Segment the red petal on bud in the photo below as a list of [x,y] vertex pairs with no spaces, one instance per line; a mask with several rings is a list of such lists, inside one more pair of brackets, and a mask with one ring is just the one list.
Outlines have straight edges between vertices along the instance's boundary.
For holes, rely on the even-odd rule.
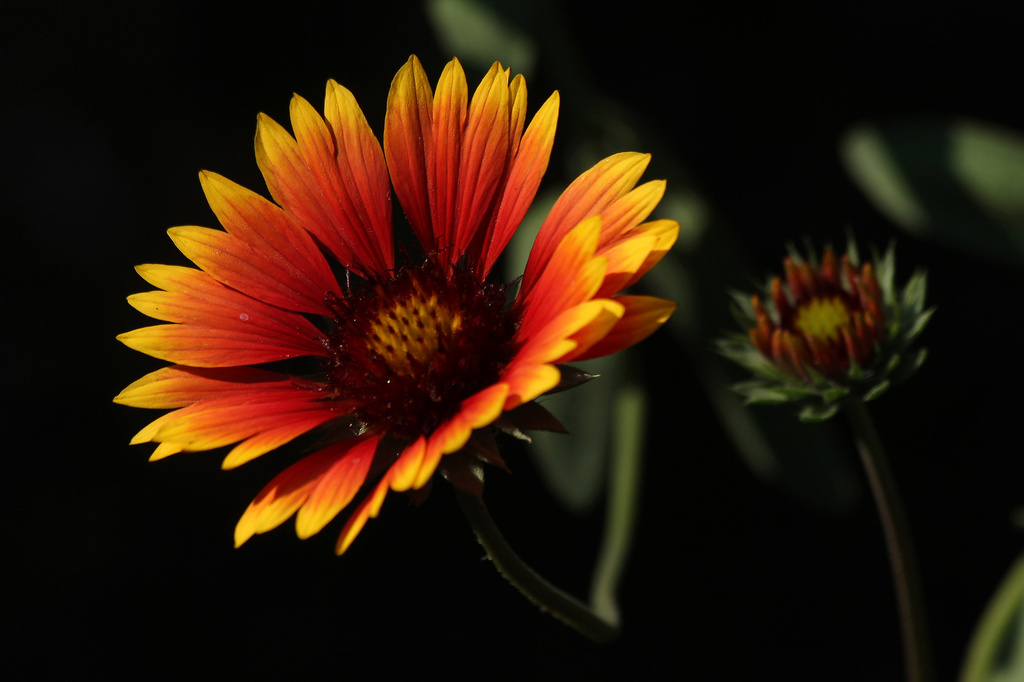
[[[823,280],[836,287],[840,287],[840,273],[838,263],[834,252],[830,246],[823,254],[820,272]],[[847,259],[844,256],[844,264]]]
[[780,279],[777,277],[771,281],[771,292],[772,301],[779,317],[779,325],[786,326],[790,324],[795,311],[790,305]]
[[805,297],[807,293],[804,287],[799,271],[799,267],[792,259],[787,257],[783,262],[786,281],[789,288],[796,300],[799,301]]
[[810,361],[810,354],[802,338],[798,336],[783,330],[776,330],[772,338],[772,356],[778,366],[794,372],[805,380],[809,380],[810,376],[804,367],[805,363]]
[[761,353],[767,357],[771,357],[771,343],[772,333],[761,327],[754,327],[749,332],[749,336],[755,348]]
[[852,361],[854,361],[863,366],[865,359],[860,351],[857,343],[854,337],[854,332],[848,326],[841,329],[843,342],[845,347],[848,358]]
[[871,263],[865,263],[861,272],[861,277],[862,285],[873,303],[871,308],[878,317],[881,317],[881,292]]
[[756,322],[756,326],[749,331],[750,337],[755,347],[764,355],[770,356],[771,344],[771,337],[775,327],[766,311],[764,309],[759,297],[755,295],[751,300]]
[[828,344],[819,339],[805,335],[803,338],[811,354],[811,364],[817,368],[822,368],[830,363]]

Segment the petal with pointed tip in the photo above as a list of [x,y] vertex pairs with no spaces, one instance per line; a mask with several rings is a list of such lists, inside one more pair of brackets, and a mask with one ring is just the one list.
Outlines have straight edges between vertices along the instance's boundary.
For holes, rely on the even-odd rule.
[[390,482],[386,474],[368,496],[363,500],[349,519],[339,535],[335,550],[339,556],[346,551],[362,529],[369,518],[375,518],[378,514],[388,490]]
[[299,510],[321,478],[337,461],[350,451],[354,443],[350,440],[340,442],[303,458],[280,473],[263,488],[240,518],[235,530],[235,547],[240,546],[255,534],[264,533],[277,527]]
[[365,481],[374,456],[379,438],[358,439],[354,438],[335,445],[337,460],[322,473],[296,516],[296,532],[301,539],[305,539],[317,533],[350,503]]
[[535,115],[517,147],[495,217],[482,241],[479,274],[482,281],[488,275],[495,262],[522,221],[534,199],[539,185],[548,165],[553,144],[559,109],[559,94],[555,92]]
[[588,350],[575,359],[582,360],[613,354],[640,342],[659,328],[671,315],[678,305],[674,302],[649,296],[630,296],[624,295],[613,299],[625,306],[625,314],[606,336],[595,344]]
[[629,152],[613,155],[601,161],[580,176],[561,194],[542,225],[531,251],[524,274],[521,291],[528,294],[547,266],[552,255],[566,235],[586,218],[600,214],[614,202],[632,189],[643,173],[651,159],[649,155]]
[[432,145],[429,149],[427,171],[431,202],[432,242],[422,245],[427,249],[446,249],[451,253],[454,249],[454,227],[456,223],[457,202],[460,183],[460,162],[467,111],[468,89],[461,64],[456,58],[445,67],[438,81],[434,96],[432,115]]
[[418,59],[412,55],[395,76],[388,95],[384,134],[384,153],[396,195],[419,242],[429,251],[433,249],[433,238],[430,195],[432,188],[428,181],[428,157],[433,146],[433,95],[429,81]]
[[322,253],[308,233],[294,222],[281,208],[253,192],[214,173],[203,171],[200,175],[201,184],[211,207],[228,234],[213,232],[217,239],[201,239],[207,232],[177,232],[179,239],[190,238],[197,243],[184,246],[177,238],[175,242],[190,259],[221,282],[260,300],[286,309],[325,315],[331,313],[324,304],[325,293],[330,292],[340,296],[338,283]]
[[134,407],[164,409],[183,407],[204,400],[209,400],[238,394],[257,395],[265,389],[273,389],[299,385],[312,389],[318,385],[313,382],[308,382],[286,375],[250,367],[226,368],[199,368],[176,365],[151,372],[130,385],[114,398],[114,402]]
[[449,238],[455,247],[449,260],[454,263],[465,253],[476,233],[485,223],[492,212],[496,197],[507,168],[509,144],[509,97],[508,74],[496,62],[482,80],[471,100],[461,149],[456,208],[456,220]]

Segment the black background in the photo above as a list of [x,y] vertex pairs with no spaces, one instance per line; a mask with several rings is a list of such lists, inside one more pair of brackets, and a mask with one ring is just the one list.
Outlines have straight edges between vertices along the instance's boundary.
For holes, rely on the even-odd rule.
[[[732,450],[697,382],[693,362],[660,333],[643,354],[653,399],[640,526],[621,597],[625,635],[610,646],[593,645],[526,602],[488,565],[444,485],[419,509],[394,495],[344,558],[331,552],[337,524],[308,542],[296,539],[288,524],[233,550],[231,529],[250,499],[281,467],[271,454],[234,472],[221,473],[217,454],[180,455],[153,465],[126,441],[153,416],[109,402],[118,390],[160,364],[119,345],[114,335],[147,324],[123,299],[146,286],[131,269],[140,262],[184,262],[163,232],[172,225],[214,223],[195,174],[205,168],[262,191],[251,148],[256,112],[284,121],[292,91],[317,104],[328,77],[350,87],[379,135],[389,81],[411,53],[418,54],[433,82],[447,61],[418,3],[244,6],[230,10],[174,1],[122,6],[49,6],[5,18],[0,146],[4,212],[4,341],[7,485],[5,621],[17,628],[13,646],[42,678],[53,672],[139,679],[190,676],[290,679],[452,677],[888,680],[900,676],[897,620],[877,518],[868,499],[843,515],[821,514],[755,479]],[[1021,546],[1008,518],[1024,498],[1019,434],[1022,272],[902,235],[872,208],[843,174],[835,149],[840,132],[862,119],[919,113],[965,114],[1024,130],[1019,102],[1021,16],[1012,3],[824,3],[797,11],[762,1],[720,6],[634,2],[567,4],[541,27],[562,50],[544,50],[529,84],[533,107],[557,88],[567,109],[596,91],[630,110],[661,142],[647,177],[673,177],[665,158],[680,158],[717,219],[747,250],[747,277],[775,269],[787,239],[840,240],[849,225],[868,243],[898,238],[901,280],[917,265],[930,272],[929,301],[940,308],[924,340],[933,353],[919,378],[873,405],[914,525],[930,608],[939,680],[954,680],[974,620]],[[600,529],[601,513],[575,519],[552,502],[521,452],[509,452],[514,475],[489,478],[488,503],[513,545],[552,581],[584,595]],[[557,142],[549,180],[557,186],[582,171]],[[558,81],[566,54],[577,56],[589,81]],[[558,139],[576,139],[589,131],[566,129],[566,115]]]

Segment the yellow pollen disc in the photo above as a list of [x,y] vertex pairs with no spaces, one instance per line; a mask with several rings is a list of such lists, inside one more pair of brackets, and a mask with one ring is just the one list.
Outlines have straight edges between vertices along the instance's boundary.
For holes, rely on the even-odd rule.
[[381,311],[377,319],[372,323],[368,344],[371,350],[376,351],[396,374],[411,376],[415,373],[414,363],[420,366],[428,365],[437,353],[446,351],[451,345],[450,341],[462,326],[461,315],[439,304],[436,293],[426,297],[418,290],[409,299],[395,303],[392,307]]
[[796,313],[794,324],[796,329],[809,337],[834,341],[840,337],[840,330],[851,322],[849,310],[838,296],[828,298],[814,298],[810,301],[800,306]]

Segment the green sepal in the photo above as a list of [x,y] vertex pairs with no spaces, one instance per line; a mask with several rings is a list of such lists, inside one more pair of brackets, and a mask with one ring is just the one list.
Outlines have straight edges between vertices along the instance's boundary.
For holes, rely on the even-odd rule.
[[840,406],[837,402],[829,405],[809,404],[802,409],[798,415],[799,419],[804,422],[819,422],[824,421],[832,417],[838,412]]
[[873,400],[881,396],[889,388],[891,384],[890,380],[886,379],[877,384],[864,393],[862,398],[865,402]]

